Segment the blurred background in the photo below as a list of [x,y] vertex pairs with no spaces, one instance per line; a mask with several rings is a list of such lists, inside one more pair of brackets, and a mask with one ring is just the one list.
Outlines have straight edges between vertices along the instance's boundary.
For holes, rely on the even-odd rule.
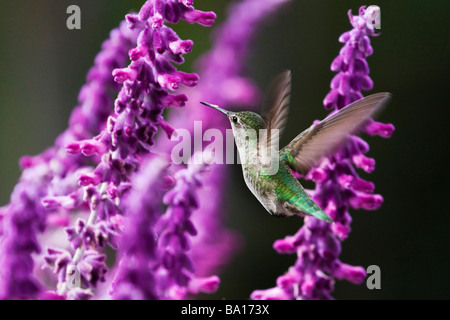
[[[285,144],[314,120],[324,118],[327,113],[322,106],[322,100],[329,90],[329,83],[334,74],[328,69],[342,46],[337,37],[351,28],[346,13],[351,8],[356,15],[360,6],[375,4],[381,7],[381,35],[371,41],[375,52],[368,60],[374,85],[372,92],[390,91],[394,98],[378,120],[396,125],[396,131],[390,139],[364,136],[371,146],[368,156],[376,158],[376,169],[371,175],[360,172],[361,176],[376,184],[376,192],[384,196],[384,205],[377,211],[353,211],[352,233],[343,243],[341,261],[360,266],[378,265],[381,269],[381,290],[369,290],[365,284],[355,285],[342,281],[336,281],[334,295],[336,299],[450,299],[450,197],[448,161],[449,152],[448,133],[444,132],[448,126],[449,105],[448,101],[450,61],[448,15],[450,2],[445,0],[429,2],[418,0],[379,1],[372,3],[357,1],[292,1],[269,19],[249,45],[251,53],[247,62],[249,74],[261,88],[265,88],[271,78],[281,70],[289,68],[293,73],[293,93],[289,121],[281,142]],[[130,10],[138,10],[144,1],[77,0],[73,1],[53,0],[40,1],[23,0],[0,2],[0,94],[0,205],[5,205],[20,174],[18,163],[19,156],[37,154],[52,145],[57,135],[65,129],[70,112],[77,103],[77,96],[102,42]],[[231,164],[232,176],[227,187],[227,226],[241,234],[243,245],[221,274],[222,282],[218,292],[203,298],[247,299],[253,290],[273,287],[277,277],[295,262],[295,255],[279,255],[271,247],[275,240],[295,233],[301,225],[302,219],[272,219],[245,187],[240,166]],[[195,46],[180,69],[189,73],[197,57],[210,47],[210,28],[182,23],[175,27],[181,38],[194,40]],[[195,0],[196,9],[216,11],[218,24],[226,18],[226,6],[232,1],[216,0]],[[76,3],[81,9],[81,30],[67,30],[66,25],[66,7]]]

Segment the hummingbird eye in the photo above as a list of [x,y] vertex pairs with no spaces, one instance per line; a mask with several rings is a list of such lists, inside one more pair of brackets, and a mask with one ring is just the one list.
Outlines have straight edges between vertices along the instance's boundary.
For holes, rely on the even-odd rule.
[[238,119],[235,115],[234,117],[233,115],[232,120],[234,123],[237,123]]

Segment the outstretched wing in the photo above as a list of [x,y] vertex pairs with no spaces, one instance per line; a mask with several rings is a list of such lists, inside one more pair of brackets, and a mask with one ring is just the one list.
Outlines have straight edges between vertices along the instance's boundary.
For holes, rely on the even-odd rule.
[[287,120],[290,99],[291,85],[291,70],[285,70],[275,77],[270,86],[263,106],[263,116],[266,125],[265,130],[260,137],[259,142],[259,149],[263,155],[267,155],[270,149],[278,151],[279,147],[278,144],[279,138],[284,130]]
[[346,138],[348,134],[355,133],[363,128],[367,121],[372,117],[384,106],[391,96],[389,93],[377,93],[354,102],[309,128],[300,134],[286,146],[283,150],[289,151],[293,159],[289,164],[294,170],[304,175],[315,165],[316,165],[323,156],[332,154]]

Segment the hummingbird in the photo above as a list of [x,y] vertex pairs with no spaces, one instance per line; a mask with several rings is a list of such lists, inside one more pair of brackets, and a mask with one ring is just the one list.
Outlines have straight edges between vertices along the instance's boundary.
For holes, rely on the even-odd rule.
[[[355,134],[362,129],[367,122],[378,113],[390,98],[390,94],[386,92],[373,94],[356,101],[333,113],[321,121],[315,123],[295,137],[290,143],[278,151],[276,136],[280,136],[287,122],[291,88],[291,72],[287,70],[278,75],[273,81],[263,106],[265,112],[263,116],[254,112],[246,111],[234,112],[225,110],[216,105],[205,102],[201,103],[219,111],[227,116],[231,125],[236,145],[240,156],[254,161],[243,161],[242,166],[244,179],[248,188],[271,215],[281,217],[300,215],[313,216],[321,220],[329,222],[333,221],[317,204],[308,194],[293,173],[292,170],[305,176],[324,156],[332,155],[345,141],[349,134]],[[278,165],[276,173],[269,173],[267,169],[267,161],[261,161],[257,153],[276,150],[276,158]],[[254,139],[251,133],[262,132]]]

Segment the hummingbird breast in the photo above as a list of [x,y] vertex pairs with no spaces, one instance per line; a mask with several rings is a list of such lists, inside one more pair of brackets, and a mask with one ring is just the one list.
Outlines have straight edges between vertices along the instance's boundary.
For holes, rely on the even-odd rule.
[[269,175],[263,174],[262,166],[248,165],[243,165],[243,172],[244,178],[248,187],[255,196],[270,214],[279,217],[291,216],[299,214],[304,214],[308,215],[316,211],[321,210],[313,200],[309,196],[299,182],[295,177],[286,163],[284,158],[280,157],[279,168],[277,174]]
[[276,195],[274,186],[273,181],[268,180],[264,177],[260,175],[260,167],[253,165],[242,165],[244,179],[248,188],[266,209],[270,213],[276,215],[276,205],[274,202]]

